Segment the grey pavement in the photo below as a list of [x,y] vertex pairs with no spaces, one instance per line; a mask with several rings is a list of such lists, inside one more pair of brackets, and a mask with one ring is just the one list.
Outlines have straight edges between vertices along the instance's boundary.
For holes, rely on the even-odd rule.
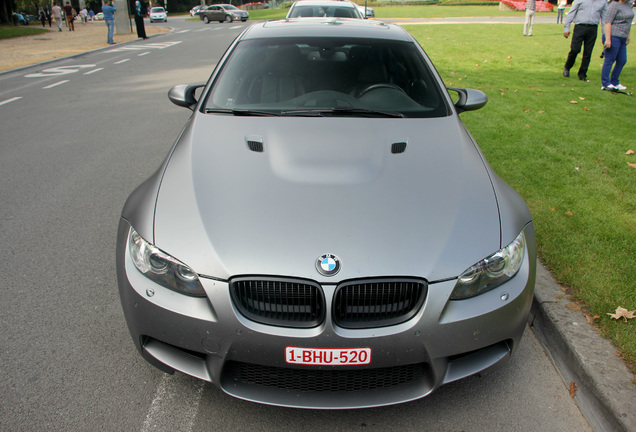
[[[636,385],[633,384],[634,376],[617,354],[617,349],[597,332],[581,312],[574,311],[566,307],[569,303],[564,292],[547,269],[538,261],[535,294],[530,317],[530,325],[561,375],[566,386],[573,382],[577,388],[574,399],[593,429],[599,432],[636,432]],[[523,24],[524,16],[517,17],[479,17],[419,19],[384,19],[397,24],[451,24],[494,23]],[[534,23],[554,23],[555,17],[545,17],[537,16]]]

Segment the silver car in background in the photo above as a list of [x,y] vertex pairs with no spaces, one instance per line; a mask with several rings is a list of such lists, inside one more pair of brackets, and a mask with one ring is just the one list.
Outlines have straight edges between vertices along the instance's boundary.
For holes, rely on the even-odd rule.
[[536,252],[532,218],[522,198],[496,175],[460,119],[458,113],[482,108],[488,100],[484,92],[468,89],[447,89],[419,44],[402,27],[374,21],[325,18],[261,22],[248,28],[235,40],[218,63],[206,85],[178,85],[169,91],[171,101],[194,112],[161,167],[129,196],[121,214],[116,249],[119,291],[125,317],[136,348],[147,361],[166,372],[180,371],[214,384],[228,394],[242,399],[279,406],[328,409],[373,407],[404,402],[424,397],[442,385],[500,365],[518,348],[530,310],[535,281]]
[[204,23],[207,24],[212,21],[217,21],[221,23],[225,22],[230,23],[236,20],[239,20],[245,22],[249,17],[249,13],[234,6],[229,4],[216,4],[200,10],[197,14]]

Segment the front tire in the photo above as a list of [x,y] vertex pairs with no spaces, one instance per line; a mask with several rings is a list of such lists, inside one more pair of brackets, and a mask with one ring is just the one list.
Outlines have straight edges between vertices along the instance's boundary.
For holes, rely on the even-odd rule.
[[226,15],[225,20],[226,23],[231,23],[233,22],[233,18],[229,15]]
[[210,21],[208,17],[206,16],[204,16],[203,20],[204,24],[208,24]]

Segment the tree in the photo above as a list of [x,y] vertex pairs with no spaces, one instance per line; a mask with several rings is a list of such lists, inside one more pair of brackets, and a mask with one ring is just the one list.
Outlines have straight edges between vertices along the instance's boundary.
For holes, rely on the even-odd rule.
[[5,24],[12,23],[13,5],[13,0],[0,0],[0,23]]

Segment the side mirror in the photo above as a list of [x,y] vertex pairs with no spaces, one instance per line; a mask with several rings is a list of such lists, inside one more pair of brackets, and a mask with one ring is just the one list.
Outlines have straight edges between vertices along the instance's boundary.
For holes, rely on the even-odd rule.
[[479,90],[464,88],[447,88],[450,90],[455,91],[458,95],[458,100],[454,103],[458,113],[466,111],[470,111],[477,110],[481,108],[486,105],[488,99],[487,95],[483,92]]
[[178,106],[189,108],[190,110],[194,110],[194,108],[198,102],[195,96],[195,91],[204,86],[204,84],[198,84],[196,85],[179,85],[172,87],[169,91],[168,96],[171,102]]

